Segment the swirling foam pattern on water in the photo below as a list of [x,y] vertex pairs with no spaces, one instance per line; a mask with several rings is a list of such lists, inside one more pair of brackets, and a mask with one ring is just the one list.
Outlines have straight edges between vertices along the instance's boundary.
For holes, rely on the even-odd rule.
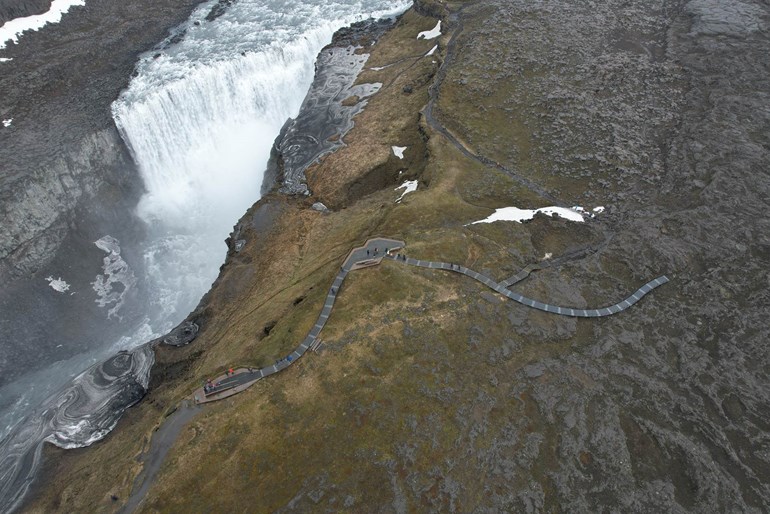
[[51,397],[0,444],[0,509],[5,512],[16,508],[34,479],[41,455],[43,443],[47,441],[63,448],[71,448],[87,446],[100,439],[112,430],[124,411],[143,397],[148,386],[151,366],[154,362],[154,352],[148,343],[129,352],[124,351],[103,362],[88,369],[77,377],[65,388]]
[[[174,34],[185,34],[181,41],[174,37],[141,58],[129,87],[112,106],[117,127],[136,160],[147,191],[137,210],[148,223],[150,238],[143,251],[149,275],[138,278],[153,284],[147,303],[147,322],[140,333],[129,334],[117,342],[107,341],[104,347],[129,349],[174,327],[192,310],[215,278],[225,255],[224,241],[235,222],[260,195],[260,186],[272,144],[288,117],[296,115],[313,78],[315,58],[337,29],[361,19],[396,14],[406,9],[412,1],[396,0],[305,0],[239,0],[216,19],[206,20],[214,2],[203,4]],[[52,395],[27,418],[17,423],[0,444],[0,511],[9,511],[17,506],[34,477],[44,440],[66,447],[85,446],[106,435],[123,411],[143,394],[152,359],[150,348],[143,346],[126,354],[121,354],[79,376],[61,392]],[[106,348],[100,348],[96,354],[57,364],[57,373],[75,373]],[[14,411],[27,411],[27,401],[18,384],[10,384],[23,398],[9,401]],[[35,388],[50,390],[50,380],[42,372]]]

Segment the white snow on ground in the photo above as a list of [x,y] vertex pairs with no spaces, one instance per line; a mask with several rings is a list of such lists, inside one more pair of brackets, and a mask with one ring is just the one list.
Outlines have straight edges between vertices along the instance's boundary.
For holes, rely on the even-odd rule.
[[436,25],[432,30],[420,32],[417,36],[417,39],[427,39],[425,40],[433,39],[441,35],[441,21],[439,20]]
[[583,216],[575,210],[561,207],[551,206],[537,209],[521,209],[514,207],[508,207],[496,209],[496,211],[487,218],[472,223],[470,224],[485,223],[491,223],[497,221],[514,221],[519,222],[532,219],[536,213],[541,212],[551,216],[556,215],[575,222],[584,222]]
[[590,215],[586,209],[581,206],[572,206],[571,209],[581,214],[586,215]]
[[545,253],[542,259],[543,260],[547,260],[551,259],[553,254],[550,252],[546,253]]
[[44,280],[48,281],[49,285],[53,289],[58,292],[63,293],[69,290],[70,286],[67,282],[61,279],[61,277],[54,279],[51,275]]
[[392,145],[392,150],[395,156],[399,158],[399,159],[403,159],[404,157],[404,151],[409,147],[403,146],[405,147],[393,146]]
[[396,203],[400,203],[400,202],[405,195],[409,193],[417,190],[418,182],[416,179],[411,181],[406,181],[400,186],[399,186],[393,190],[397,191],[401,189],[405,189],[401,195],[396,201]]
[[14,118],[8,118],[10,119],[6,119],[2,120],[2,126],[6,128],[11,126],[13,119]]
[[11,40],[14,44],[18,42],[18,37],[24,32],[30,30],[38,30],[49,23],[58,23],[61,19],[62,15],[67,12],[72,6],[81,6],[85,5],[85,0],[53,0],[51,6],[50,10],[42,14],[12,19],[0,27],[0,49],[5,48],[7,42]]
[[0,57],[0,63],[5,62],[9,62],[13,60],[13,58],[6,58]]
[[573,206],[571,209],[575,211],[591,218],[594,218],[596,214],[602,213],[606,209],[602,206],[594,207],[591,212],[581,206]]
[[433,55],[436,50],[437,50],[438,46],[439,45],[434,45],[434,46],[430,51],[425,54],[425,56],[429,56]]

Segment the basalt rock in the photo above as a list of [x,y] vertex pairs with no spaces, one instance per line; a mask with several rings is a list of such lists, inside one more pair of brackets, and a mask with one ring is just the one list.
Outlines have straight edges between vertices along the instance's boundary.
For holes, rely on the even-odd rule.
[[161,343],[172,346],[183,346],[193,341],[197,335],[200,327],[194,322],[189,320],[185,320],[165,336],[161,339]]
[[50,9],[51,4],[51,0],[0,0],[0,25],[14,18],[25,17],[44,13]]

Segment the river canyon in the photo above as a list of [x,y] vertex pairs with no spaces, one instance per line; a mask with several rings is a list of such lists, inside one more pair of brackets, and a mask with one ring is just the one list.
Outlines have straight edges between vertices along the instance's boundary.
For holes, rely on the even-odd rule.
[[[768,507],[767,281],[768,49],[768,6],[760,1],[667,0],[586,5],[566,0],[542,4],[517,0],[441,1],[286,1],[128,2],[0,0],[0,37],[29,17],[48,16],[48,24],[0,42],[0,281],[0,503],[3,511],[233,510],[298,511],[590,511],[761,512]],[[348,279],[322,334],[325,348],[238,396],[192,412],[183,407],[200,381],[235,365],[264,366],[287,352],[312,325],[324,292],[348,249],[377,234],[404,239],[412,258],[462,263],[500,281],[525,269],[537,270],[515,288],[530,298],[582,308],[635,289],[649,277],[667,274],[671,282],[624,314],[599,321],[555,318],[512,306],[471,284],[387,264]],[[507,210],[532,213],[519,221],[474,222]]]

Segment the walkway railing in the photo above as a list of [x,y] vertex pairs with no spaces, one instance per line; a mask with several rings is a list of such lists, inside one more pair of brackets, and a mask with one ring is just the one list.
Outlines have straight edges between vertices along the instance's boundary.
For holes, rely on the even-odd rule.
[[508,289],[509,286],[525,278],[531,271],[544,267],[543,265],[531,265],[509,279],[499,283],[486,276],[466,267],[457,264],[416,259],[392,253],[402,249],[405,242],[383,238],[369,239],[364,245],[350,251],[328,291],[321,311],[314,325],[299,346],[288,355],[273,364],[260,369],[242,368],[235,373],[221,378],[214,387],[196,390],[195,401],[201,403],[222,399],[245,389],[258,380],[283,370],[299,359],[310,348],[318,342],[318,336],[328,320],[341,287],[349,272],[360,267],[363,262],[369,265],[379,264],[383,258],[404,264],[431,269],[444,270],[459,273],[474,279],[510,299],[523,305],[542,311],[565,316],[590,318],[607,316],[618,313],[630,307],[655,288],[670,281],[665,275],[659,277],[645,284],[627,298],[613,305],[596,309],[579,309],[547,304],[524,296]]

